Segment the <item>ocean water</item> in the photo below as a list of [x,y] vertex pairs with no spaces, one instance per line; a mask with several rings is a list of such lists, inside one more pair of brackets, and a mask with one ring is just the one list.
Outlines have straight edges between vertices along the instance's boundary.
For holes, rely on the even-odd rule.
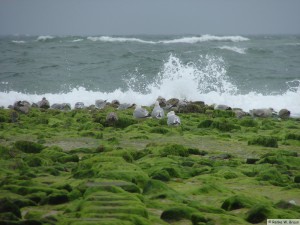
[[69,103],[74,107],[75,103],[80,101],[88,105],[94,104],[96,99],[105,99],[109,101],[117,99],[121,102],[134,103],[148,105],[153,104],[159,95],[167,99],[174,97],[181,99],[203,101],[207,104],[226,104],[232,107],[237,107],[248,111],[254,108],[264,108],[271,107],[278,111],[283,108],[289,109],[293,116],[300,117],[300,36],[221,36],[205,35],[193,36],[189,35],[155,36],[137,36],[69,36],[65,37],[51,36],[16,36],[0,37],[0,106],[6,107],[18,100],[26,100],[30,102],[36,102],[45,96],[51,103]]

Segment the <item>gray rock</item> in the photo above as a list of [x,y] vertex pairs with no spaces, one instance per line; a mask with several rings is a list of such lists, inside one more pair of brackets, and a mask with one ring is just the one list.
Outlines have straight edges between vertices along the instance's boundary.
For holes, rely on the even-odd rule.
[[96,100],[95,103],[96,108],[101,109],[102,109],[106,106],[107,102],[107,100]]
[[28,114],[31,107],[30,103],[26,101],[18,101],[14,103],[13,109],[14,109],[19,112],[26,114]]
[[221,105],[215,105],[214,108],[216,110],[231,110],[232,108],[226,105],[225,105],[219,104]]
[[290,111],[286,109],[281,109],[278,114],[278,115],[281,119],[285,119],[290,118]]
[[50,105],[48,100],[44,97],[43,96],[42,100],[37,103],[38,107],[41,108],[46,109],[50,108]]
[[116,113],[115,112],[111,112],[107,115],[106,119],[106,123],[110,125],[116,125],[114,124],[118,121],[118,117]]
[[251,116],[255,117],[259,117],[264,118],[271,117],[275,114],[277,113],[272,109],[274,108],[265,108],[263,109],[254,109],[249,111]]
[[111,106],[115,108],[118,108],[120,104],[119,100],[114,100],[111,102]]
[[76,102],[75,105],[75,107],[73,108],[77,109],[81,109],[85,108],[84,103],[82,102]]
[[241,109],[233,109],[232,111],[234,112],[237,118],[242,118],[246,116],[249,116],[250,114],[246,112],[245,112]]
[[167,103],[166,99],[160,96],[159,96],[156,101],[158,101],[161,108],[162,107],[166,107]]
[[64,103],[60,104],[56,103],[52,105],[51,106],[52,109],[63,110],[71,110],[71,105],[68,103]]
[[32,103],[31,107],[34,108],[39,108],[38,104],[36,103]]
[[169,106],[174,107],[178,107],[179,101],[180,103],[179,99],[175,98],[172,98],[168,100],[166,106],[167,108]]
[[125,110],[129,108],[131,108],[135,106],[135,104],[123,103],[119,105],[117,109],[120,110]]

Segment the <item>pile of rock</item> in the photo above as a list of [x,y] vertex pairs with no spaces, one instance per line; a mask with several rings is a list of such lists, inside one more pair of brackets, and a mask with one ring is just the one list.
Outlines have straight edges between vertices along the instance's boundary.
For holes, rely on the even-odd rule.
[[[180,100],[176,98],[172,98],[168,100],[162,97],[158,97],[156,101],[158,101],[159,105],[163,109],[168,112],[173,111],[177,113],[204,113],[208,110],[233,111],[237,118],[241,118],[247,116],[257,117],[262,118],[277,117],[282,119],[286,119],[290,117],[290,111],[286,109],[282,109],[277,113],[271,108],[254,109],[246,112],[239,108],[233,108],[229,106],[225,105],[207,105],[202,101],[192,101]],[[15,110],[18,112],[27,114],[32,106],[33,107],[44,109],[69,110],[71,110],[71,105],[68,103],[55,103],[50,106],[49,102],[44,96],[41,101],[31,104],[27,101],[17,101],[12,105],[8,107]],[[99,99],[95,101],[95,104],[90,106],[86,107],[83,102],[79,102],[75,103],[74,109],[82,109],[86,108],[91,109],[103,109],[108,106],[113,107],[119,110],[124,110],[129,108],[133,108],[136,104],[121,103],[117,100],[113,100],[111,103],[106,100]]]

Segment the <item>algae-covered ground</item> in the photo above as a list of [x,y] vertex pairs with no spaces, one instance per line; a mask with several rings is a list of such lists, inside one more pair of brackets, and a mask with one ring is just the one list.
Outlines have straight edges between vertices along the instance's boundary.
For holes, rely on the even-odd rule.
[[[83,109],[67,111],[49,110],[32,108],[28,114],[18,114],[8,109],[0,109],[0,224],[101,224],[105,225],[182,224],[266,224],[266,218],[277,218],[300,219],[300,119],[255,118],[247,117],[238,120],[231,111],[221,111],[207,110],[202,113],[179,113],[183,125],[176,127],[169,127],[166,120],[147,119],[138,121],[132,117],[133,109],[119,111],[112,107],[108,107],[103,110],[91,109]],[[107,113],[115,111],[120,119],[111,125],[106,122]]]

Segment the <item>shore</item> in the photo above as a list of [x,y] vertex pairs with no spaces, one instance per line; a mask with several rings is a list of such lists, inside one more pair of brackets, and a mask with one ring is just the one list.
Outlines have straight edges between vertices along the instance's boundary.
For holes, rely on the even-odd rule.
[[[133,118],[133,108],[118,110],[111,104],[102,109],[92,108],[65,110],[35,108],[31,107],[27,114],[17,113],[11,109],[0,109],[0,173],[1,179],[0,190],[0,221],[4,224],[152,224],[265,224],[267,218],[277,218],[300,219],[300,213],[300,120],[296,118],[279,119],[275,118],[255,118],[247,116],[238,119],[232,110],[215,110],[211,108],[197,111],[180,111],[176,114],[181,118],[181,125],[177,127],[168,126],[166,118],[159,120],[150,118],[139,120]],[[119,119],[112,123],[106,120],[107,115],[114,111]],[[150,113],[151,107],[146,107]]]

